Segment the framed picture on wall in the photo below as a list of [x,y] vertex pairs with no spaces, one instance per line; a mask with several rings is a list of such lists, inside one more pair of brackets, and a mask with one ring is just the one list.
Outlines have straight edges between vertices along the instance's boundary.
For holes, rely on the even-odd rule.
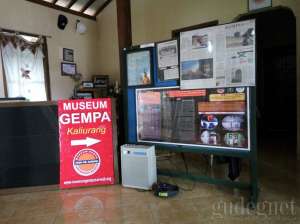
[[139,49],[128,52],[126,56],[127,72],[127,78],[128,86],[144,86],[151,85],[152,83],[152,57],[151,52],[149,49],[145,48],[146,49]]
[[93,96],[93,92],[87,91],[81,91],[76,93],[76,97],[79,99],[91,99],[95,96]]
[[72,62],[74,62],[74,51],[73,49],[63,48],[63,61]]
[[63,76],[73,76],[77,74],[77,69],[76,64],[72,63],[68,63],[65,62],[61,63],[61,72]]
[[248,10],[250,11],[259,9],[269,7],[273,6],[272,5],[272,0],[248,0]]
[[106,75],[95,75],[94,77],[93,75],[93,79],[94,87],[96,87],[99,88],[97,87],[107,88],[109,84],[109,77]]
[[83,88],[93,88],[94,87],[94,83],[91,81],[82,81],[82,84]]

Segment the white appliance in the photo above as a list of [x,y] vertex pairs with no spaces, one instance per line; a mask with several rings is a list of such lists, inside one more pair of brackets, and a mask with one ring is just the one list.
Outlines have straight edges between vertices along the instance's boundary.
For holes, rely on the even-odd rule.
[[157,182],[157,172],[156,161],[155,148],[154,146],[136,145],[130,145],[126,144],[126,145],[121,146],[121,163],[122,181],[122,185],[126,187],[138,188],[147,190],[152,188],[152,185]]

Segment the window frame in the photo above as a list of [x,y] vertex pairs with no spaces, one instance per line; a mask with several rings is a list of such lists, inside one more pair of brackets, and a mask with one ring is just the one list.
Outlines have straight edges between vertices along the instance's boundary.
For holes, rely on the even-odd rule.
[[[43,102],[52,101],[51,94],[50,81],[49,62],[48,54],[47,37],[42,35],[33,34],[25,32],[20,32],[4,29],[2,29],[1,32],[8,33],[14,33],[18,35],[24,35],[29,36],[42,38],[42,51],[44,55],[43,61],[44,71],[44,82],[46,93],[46,101],[40,101]],[[3,65],[3,61],[2,52],[0,49],[1,54],[2,68],[3,80],[4,92],[4,96],[8,98],[7,82],[5,70]]]

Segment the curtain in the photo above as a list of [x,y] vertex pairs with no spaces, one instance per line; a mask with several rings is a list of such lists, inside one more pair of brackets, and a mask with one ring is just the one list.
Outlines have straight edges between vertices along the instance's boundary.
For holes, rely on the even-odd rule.
[[[29,43],[24,44],[24,41],[2,41],[1,48],[2,57],[3,61],[3,65],[6,77],[6,81],[8,94],[8,97],[24,97],[28,100],[33,101],[45,101],[47,100],[45,84],[44,75],[43,54],[41,45],[36,45],[33,49],[32,45],[27,44]],[[15,38],[11,40],[17,40]]]

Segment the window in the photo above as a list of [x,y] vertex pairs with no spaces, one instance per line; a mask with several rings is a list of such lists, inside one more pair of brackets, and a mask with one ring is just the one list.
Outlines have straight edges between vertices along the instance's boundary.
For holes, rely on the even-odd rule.
[[0,38],[2,62],[2,67],[3,73],[2,78],[5,89],[5,97],[11,98],[18,97],[23,97],[29,101],[44,101],[49,100],[49,86],[47,86],[48,80],[48,71],[45,71],[47,67],[45,62],[47,62],[47,56],[45,53],[46,46],[45,38],[27,35],[22,35],[6,33],[4,34],[0,34]]

